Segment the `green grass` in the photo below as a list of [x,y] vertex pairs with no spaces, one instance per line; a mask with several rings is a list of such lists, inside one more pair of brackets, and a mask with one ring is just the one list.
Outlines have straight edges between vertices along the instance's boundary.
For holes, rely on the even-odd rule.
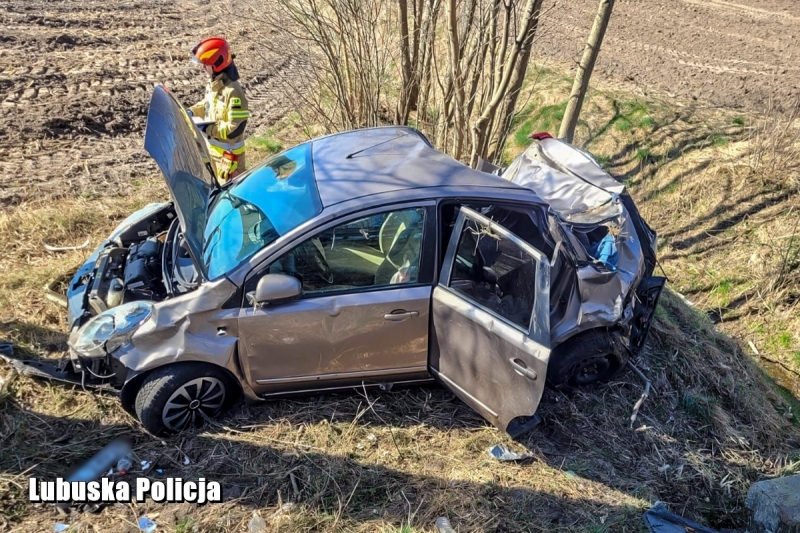
[[737,117],[732,120],[732,124],[738,126],[744,126],[745,124],[745,122],[744,118],[740,117]]
[[656,121],[653,117],[648,115],[643,118],[639,121],[639,126],[642,128],[650,129],[656,126]]
[[567,100],[561,103],[542,107],[537,110],[528,119],[524,119],[525,112],[520,114],[521,123],[514,135],[514,143],[518,146],[527,146],[531,143],[530,134],[536,132],[547,131],[555,136],[566,111]]
[[712,145],[717,146],[724,146],[728,144],[730,140],[727,136],[720,134],[713,134],[709,139]]
[[625,132],[629,132],[634,128],[629,118],[625,116],[620,116],[622,117],[617,118],[614,123],[614,127],[617,131],[627,133]]
[[191,517],[186,517],[181,520],[177,524],[175,529],[176,533],[191,533],[194,525],[194,522]]
[[268,133],[262,136],[253,136],[247,139],[250,148],[265,155],[271,155],[283,150],[283,144]]
[[727,298],[731,292],[732,284],[733,283],[729,280],[726,279],[721,281],[717,287],[713,291],[713,293],[721,298]]
[[649,159],[651,156],[651,150],[648,148],[642,148],[638,150],[637,151],[636,156],[635,156],[637,160],[642,161]]

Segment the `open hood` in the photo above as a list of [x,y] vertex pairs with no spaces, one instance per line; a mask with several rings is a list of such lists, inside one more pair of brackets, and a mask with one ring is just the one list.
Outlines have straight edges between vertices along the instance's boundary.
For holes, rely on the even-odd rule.
[[212,193],[220,187],[213,172],[212,163],[203,138],[182,106],[164,87],[157,85],[154,89],[150,102],[145,132],[144,147],[158,165],[164,176],[173,200],[181,226],[192,256],[201,272],[200,261],[202,254],[204,229],[206,225],[208,206]]

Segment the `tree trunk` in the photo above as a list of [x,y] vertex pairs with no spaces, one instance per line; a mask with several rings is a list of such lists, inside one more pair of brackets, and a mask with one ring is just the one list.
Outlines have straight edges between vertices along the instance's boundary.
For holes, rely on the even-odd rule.
[[585,49],[577,71],[572,90],[558,136],[568,142],[572,142],[585,96],[612,12],[615,0],[600,0],[597,14]]

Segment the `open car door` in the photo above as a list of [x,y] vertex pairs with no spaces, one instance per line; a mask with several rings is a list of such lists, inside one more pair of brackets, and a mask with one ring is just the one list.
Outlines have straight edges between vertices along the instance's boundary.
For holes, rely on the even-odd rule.
[[530,428],[544,389],[550,352],[549,305],[550,264],[544,254],[501,226],[469,208],[462,207],[456,221],[442,267],[439,283],[433,293],[433,335],[431,341],[430,372],[463,401],[497,427],[513,436],[523,433]]

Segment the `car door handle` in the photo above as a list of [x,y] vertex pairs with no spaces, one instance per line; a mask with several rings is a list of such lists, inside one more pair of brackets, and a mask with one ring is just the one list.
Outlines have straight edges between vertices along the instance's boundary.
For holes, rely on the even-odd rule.
[[416,317],[420,314],[416,311],[399,311],[383,315],[385,320],[394,321],[401,321],[412,318]]
[[508,360],[509,362],[516,372],[532,380],[536,380],[538,377],[536,371],[528,367],[521,359],[517,358],[513,358]]

